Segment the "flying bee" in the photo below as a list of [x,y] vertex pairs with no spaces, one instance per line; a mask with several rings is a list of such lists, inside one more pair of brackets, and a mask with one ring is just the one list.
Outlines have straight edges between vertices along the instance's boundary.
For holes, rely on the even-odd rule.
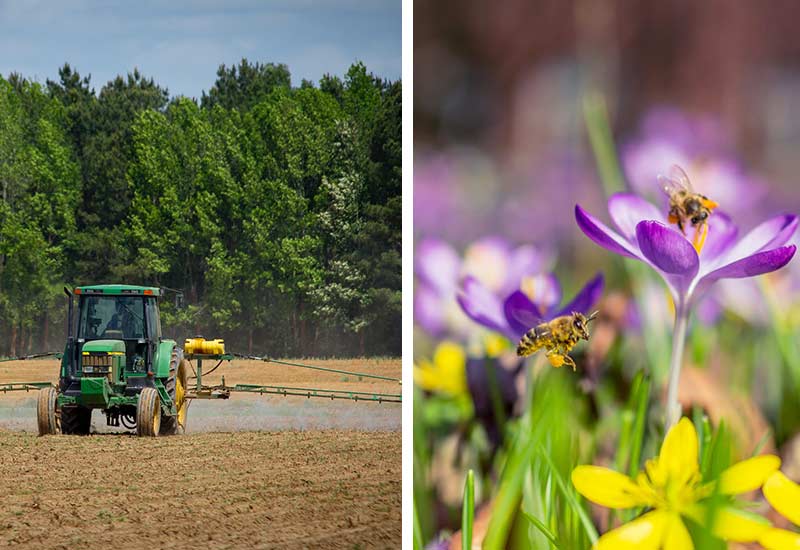
[[686,235],[684,226],[688,221],[695,229],[695,234],[692,242],[699,251],[703,247],[708,230],[707,221],[713,210],[718,207],[718,203],[709,199],[705,196],[694,191],[687,175],[678,165],[672,165],[669,176],[658,175],[657,179],[661,188],[669,198],[669,204],[668,221],[678,226],[682,234]]
[[557,317],[548,322],[543,322],[532,328],[522,336],[517,348],[517,355],[523,357],[528,356],[542,348],[547,350],[545,355],[552,366],[557,368],[567,364],[576,370],[576,365],[574,361],[568,354],[580,339],[589,340],[588,324],[596,318],[599,312],[595,311],[588,317],[575,311],[570,314]]

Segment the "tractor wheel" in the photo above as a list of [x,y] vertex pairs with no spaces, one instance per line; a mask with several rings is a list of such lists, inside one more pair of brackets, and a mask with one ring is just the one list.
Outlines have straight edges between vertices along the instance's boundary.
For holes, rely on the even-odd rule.
[[160,398],[156,389],[149,387],[145,387],[140,393],[137,408],[136,418],[137,422],[137,435],[155,437],[159,435],[161,420],[161,405]]
[[61,408],[60,415],[61,433],[67,435],[88,435],[90,432],[91,418],[91,409],[77,405],[66,405]]
[[38,395],[37,408],[37,414],[38,432],[40,436],[60,433],[60,411],[57,402],[58,391],[52,386],[40,390]]
[[188,364],[177,348],[173,350],[170,365],[170,374],[168,379],[165,384],[165,389],[175,404],[176,411],[176,415],[172,416],[163,416],[161,422],[160,435],[168,435],[183,434],[185,430],[188,408],[188,402],[185,397],[188,374]]

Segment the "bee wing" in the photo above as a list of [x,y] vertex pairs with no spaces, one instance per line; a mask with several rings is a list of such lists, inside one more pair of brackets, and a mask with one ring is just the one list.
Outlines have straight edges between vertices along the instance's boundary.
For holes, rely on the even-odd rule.
[[686,191],[693,193],[693,189],[689,179],[684,170],[677,165],[673,165],[670,169],[668,177],[660,174],[656,177],[659,183],[659,187],[669,196],[679,191]]

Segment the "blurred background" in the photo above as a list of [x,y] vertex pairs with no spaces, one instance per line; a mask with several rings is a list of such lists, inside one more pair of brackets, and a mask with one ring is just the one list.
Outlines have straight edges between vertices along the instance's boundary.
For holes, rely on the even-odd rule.
[[[443,0],[414,3],[414,127],[415,365],[456,372],[442,343],[453,343],[465,353],[466,388],[444,387],[419,374],[415,404],[415,497],[422,528],[432,538],[458,528],[464,471],[474,467],[483,480],[484,498],[491,494],[503,438],[492,433],[495,417],[484,423],[469,360],[491,356],[490,334],[465,317],[455,300],[460,279],[470,274],[485,282],[505,277],[516,253],[534,250],[542,272],[555,272],[567,300],[598,271],[607,279],[595,340],[578,353],[579,372],[571,378],[581,397],[574,421],[598,439],[607,434],[612,447],[619,430],[614,427],[641,370],[653,375],[652,401],[658,406],[666,374],[672,321],[671,302],[656,275],[595,246],[577,227],[573,213],[576,202],[609,224],[605,201],[612,191],[631,190],[665,206],[655,178],[675,163],[684,167],[697,190],[717,201],[736,221],[742,234],[774,214],[800,211],[798,179],[800,135],[800,41],[794,25],[800,10],[795,2],[676,1],[644,3],[625,0],[528,1]],[[699,305],[691,324],[681,402],[731,424],[740,454],[752,451],[759,441],[791,458],[798,448],[800,368],[796,359],[800,273],[796,260],[780,272],[753,280],[723,282]],[[506,401],[510,418],[519,413],[525,384],[518,376]],[[516,376],[511,360],[498,367]],[[593,458],[603,462],[601,448]]]
[[[580,192],[583,202],[598,200],[597,182],[584,127],[581,99],[589,89],[605,94],[615,139],[621,148],[641,140],[647,132],[647,118],[655,109],[672,108],[712,126],[718,139],[748,171],[769,183],[771,203],[795,209],[800,201],[795,182],[800,159],[793,153],[800,139],[800,115],[796,99],[800,90],[800,42],[792,25],[800,8],[791,1],[762,3],[669,1],[654,4],[629,1],[540,1],[510,0],[497,4],[479,0],[444,1],[416,3],[414,40],[415,230],[418,235],[454,235],[464,242],[487,231],[502,231],[517,239],[529,239],[534,230],[548,232],[541,220],[543,211],[572,223],[572,201],[541,200],[546,185],[558,185],[559,191]],[[450,196],[445,204],[434,202],[431,196],[447,189]],[[497,213],[528,213],[512,224]],[[458,179],[466,173],[483,182],[472,186]],[[469,229],[463,230],[458,223],[469,216]],[[428,216],[428,207],[446,216]]]

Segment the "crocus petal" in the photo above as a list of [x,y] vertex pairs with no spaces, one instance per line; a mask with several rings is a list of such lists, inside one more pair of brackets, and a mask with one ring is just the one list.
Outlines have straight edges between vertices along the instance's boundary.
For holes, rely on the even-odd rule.
[[670,228],[659,222],[651,221],[643,221],[636,226],[636,233],[640,249],[645,257],[659,269],[668,274],[675,275],[689,279],[697,273],[699,266],[699,259],[696,251],[690,242],[677,231]]
[[[759,515],[729,506],[719,506],[713,509],[713,526],[711,530],[715,536],[727,541],[742,542],[750,542],[758,540],[761,535],[772,526],[770,522]],[[694,505],[686,514],[702,525],[708,525],[709,517],[709,509],[704,505]]]
[[548,312],[561,301],[561,287],[555,275],[551,273],[544,273],[525,277],[519,282],[518,287],[512,290],[521,290],[537,307],[542,314],[546,316]]
[[723,471],[719,479],[718,486],[720,492],[724,494],[733,495],[744,493],[760,488],[771,474],[775,472],[780,466],[781,462],[780,458],[774,455],[761,455],[737,463]]
[[621,236],[601,222],[589,214],[578,205],[575,206],[575,214],[577,223],[583,232],[593,241],[597,244],[611,251],[624,256],[637,259],[641,259],[637,251],[634,246]]
[[445,326],[445,306],[441,295],[427,284],[421,284],[415,289],[414,296],[414,321],[430,334],[437,335],[443,331]]
[[662,212],[648,201],[636,195],[628,193],[618,193],[611,196],[608,201],[608,208],[610,216],[622,234],[629,240],[634,240],[636,237],[636,227],[639,222],[646,220],[665,221]]
[[461,261],[456,251],[448,244],[438,239],[425,239],[415,246],[415,272],[420,279],[441,295],[446,296],[452,296],[457,286]]
[[766,482],[763,487],[763,491],[764,495],[773,508],[790,521],[796,525],[800,525],[800,490],[800,486],[785,476],[782,472],[778,471],[773,474]]
[[591,280],[578,292],[574,298],[559,311],[552,316],[555,317],[574,312],[572,311],[586,314],[590,313],[590,309],[596,304],[602,295],[604,284],[604,279],[602,274],[598,274]]
[[438,345],[434,353],[433,362],[423,361],[414,365],[414,380],[417,386],[428,391],[441,392],[454,396],[463,395],[467,389],[466,366],[466,355],[463,349],[457,344],[445,341]]
[[510,330],[503,311],[503,305],[499,298],[474,277],[468,276],[462,281],[461,290],[456,298],[466,314],[476,322],[486,327],[508,335]]
[[705,245],[702,250],[701,255],[701,263],[706,264],[712,264],[714,260],[729,250],[736,240],[738,233],[738,227],[734,225],[730,217],[724,213],[720,212],[716,212],[708,219],[708,234]]
[[790,531],[776,528],[772,528],[765,531],[759,538],[759,543],[767,550],[800,550],[800,533]]
[[726,256],[725,262],[729,263],[750,256],[754,253],[783,246],[792,236],[796,230],[798,223],[797,217],[793,215],[780,215],[762,223],[752,230],[734,245]]
[[501,292],[505,281],[511,255],[511,245],[505,238],[494,236],[488,236],[474,242],[465,250],[461,274],[465,276],[474,276],[484,285],[493,292]]
[[659,470],[663,468],[668,478],[683,478],[698,470],[698,439],[694,425],[688,418],[684,417],[667,432],[658,457]]
[[466,372],[467,385],[473,404],[476,418],[480,420],[490,420],[496,424],[492,385],[496,384],[503,413],[509,416],[518,397],[515,381],[517,369],[506,369],[496,360],[481,358],[471,358],[467,361]]
[[591,465],[581,465],[574,469],[571,476],[572,482],[578,492],[591,501],[605,507],[621,509],[648,505],[649,502],[641,488],[628,477],[616,471],[603,467]]
[[514,291],[506,300],[504,304],[504,310],[506,318],[512,332],[511,337],[517,341],[530,329],[543,321],[542,314],[536,305],[521,291]]
[[791,260],[796,250],[796,245],[788,245],[773,250],[763,251],[718,268],[706,275],[698,283],[699,292],[715,281],[724,278],[740,278],[751,277],[771,272],[781,268]]
[[671,514],[665,511],[657,510],[648,513],[635,520],[625,524],[604,534],[597,542],[593,549],[597,550],[657,550],[661,548],[665,528],[670,518]]
[[500,291],[500,295],[507,295],[515,290],[519,289],[520,282],[525,277],[545,272],[550,266],[551,262],[549,256],[534,246],[526,245],[517,248],[511,252],[509,259],[505,283]]
[[661,548],[672,550],[693,550],[694,546],[690,535],[680,515],[676,513],[671,513],[667,519],[664,531],[663,540]]

